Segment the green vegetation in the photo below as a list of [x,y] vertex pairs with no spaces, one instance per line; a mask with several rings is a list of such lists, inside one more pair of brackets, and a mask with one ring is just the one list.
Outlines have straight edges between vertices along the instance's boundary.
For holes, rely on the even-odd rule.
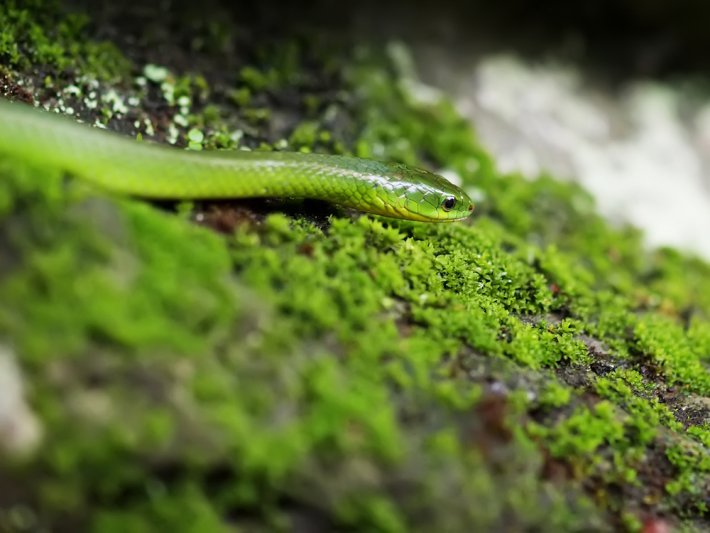
[[[0,495],[0,529],[19,531],[66,528],[104,532],[169,530],[202,531],[332,530],[405,531],[640,529],[646,517],[661,515],[692,532],[707,527],[710,447],[710,265],[672,250],[646,251],[636,230],[607,225],[584,190],[545,176],[533,182],[501,173],[447,99],[421,102],[410,89],[416,80],[402,45],[374,54],[361,47],[355,55],[293,40],[251,51],[256,60],[218,78],[201,72],[198,55],[192,73],[159,63],[116,70],[113,46],[90,41],[87,27],[49,3],[35,0],[33,11],[12,2],[0,8],[0,55],[8,65],[8,95],[36,81],[70,67],[76,70],[75,95],[56,83],[36,83],[30,95],[43,103],[56,95],[70,100],[76,113],[131,135],[151,137],[191,148],[295,149],[342,152],[444,168],[456,173],[479,203],[471,223],[436,225],[361,216],[306,202],[155,206],[136,200],[112,198],[37,162],[0,159],[0,360],[16,361],[24,388],[16,409],[0,414],[0,435],[16,430],[12,446],[3,445],[2,477],[11,488]],[[83,76],[102,78],[101,96],[90,97]],[[20,431],[32,418],[40,429]],[[94,51],[111,49],[111,61]],[[111,85],[109,71],[123,78]]]
[[128,73],[130,64],[115,46],[108,42],[95,42],[84,37],[86,26],[89,21],[84,15],[61,13],[55,0],[6,0],[0,7],[0,64],[10,68],[30,71],[48,68],[54,69],[58,74],[70,70],[78,74],[83,71],[100,79],[116,80]]

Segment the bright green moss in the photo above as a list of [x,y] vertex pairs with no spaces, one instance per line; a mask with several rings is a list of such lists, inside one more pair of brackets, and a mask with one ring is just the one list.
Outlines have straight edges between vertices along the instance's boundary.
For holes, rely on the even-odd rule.
[[317,142],[319,125],[317,123],[310,121],[304,121],[291,133],[290,142],[293,146],[296,149],[302,146],[312,147]]
[[686,334],[682,328],[673,321],[659,315],[648,315],[640,318],[636,323],[634,331],[635,339],[635,348],[658,365],[671,383],[681,383],[703,395],[710,395],[710,373],[693,352]]
[[612,403],[603,401],[591,408],[579,408],[569,417],[553,428],[533,427],[533,434],[538,434],[549,439],[549,448],[554,457],[577,458],[590,458],[603,445],[615,447],[624,441],[624,425],[617,415]]
[[633,437],[641,444],[645,445],[652,442],[658,430],[663,426],[668,427],[676,431],[682,431],[682,425],[678,423],[667,407],[655,398],[647,399],[636,395],[648,390],[648,385],[644,383],[641,377],[637,372],[628,370],[618,370],[596,380],[596,390],[603,397],[614,401],[625,408],[633,418],[627,423],[633,431]]
[[687,332],[690,347],[694,355],[699,359],[703,361],[710,361],[710,323],[698,320],[693,320]]
[[710,317],[710,266],[707,262],[692,256],[688,256],[676,250],[666,248],[656,251],[650,258],[650,266],[643,274],[648,283],[650,289],[656,294],[660,295],[671,304],[671,310],[677,313],[686,310],[692,310],[701,319],[707,322]]
[[549,381],[540,393],[538,400],[542,407],[556,408],[564,406],[568,404],[572,396],[572,389],[563,385],[556,381]]
[[[474,405],[481,392],[462,381],[457,388],[435,377],[447,346],[429,342],[421,344],[400,337],[387,295],[411,296],[400,267],[420,246],[394,229],[364,217],[355,224],[334,220],[327,236],[308,223],[293,224],[281,214],[268,217],[260,234],[243,229],[234,236],[231,262],[248,291],[230,281],[219,238],[133,202],[116,211],[105,237],[118,248],[106,258],[89,256],[81,269],[89,280],[133,264],[137,274],[124,280],[125,290],[146,292],[142,279],[154,293],[148,301],[171,311],[132,308],[132,319],[144,325],[135,331],[154,331],[145,325],[162,318],[171,322],[156,328],[172,337],[171,341],[135,334],[93,356],[88,370],[82,359],[63,361],[64,346],[53,352],[72,379],[64,384],[46,380],[34,400],[53,438],[43,452],[43,504],[48,511],[61,509],[86,514],[89,490],[107,500],[141,482],[145,456],[177,461],[198,469],[219,465],[234,473],[234,485],[209,492],[213,508],[207,509],[193,501],[196,524],[214,523],[216,509],[257,505],[289,489],[289,479],[308,479],[331,497],[333,516],[343,524],[395,531],[415,526],[407,521],[425,493],[436,510],[449,498],[445,485],[454,482],[467,496],[437,519],[453,524],[492,524],[504,517],[504,500],[485,516],[471,515],[467,501],[480,498],[485,487],[501,487],[488,497],[509,494],[512,501],[530,501],[535,483],[516,489],[486,473],[485,462],[475,462],[479,485],[437,479],[439,468],[457,472],[466,450],[440,456],[438,467],[419,480],[413,501],[400,501],[375,482],[381,475],[410,477],[427,459],[422,444],[404,443],[397,413],[441,411],[442,421]],[[99,506],[91,514],[102,531],[128,524],[171,524],[183,496],[169,488],[152,506],[135,508],[135,517]],[[118,326],[122,304],[106,287],[90,285],[83,299],[69,302],[75,308],[88,307],[94,320],[96,308],[86,299],[100,293]],[[398,402],[384,385],[398,366],[413,370],[410,355],[418,376]],[[84,398],[83,376],[96,365],[109,368],[100,387]],[[18,198],[34,190],[38,212],[44,210],[58,187],[40,188],[14,190]],[[36,286],[22,277],[10,284],[24,287],[28,305],[37,303]],[[83,243],[71,225],[55,238],[71,247]],[[92,220],[85,238],[91,239],[104,210],[87,211],[83,220]],[[59,195],[53,228],[64,227],[66,199]],[[106,343],[106,335],[81,337],[89,352]],[[181,259],[179,249],[194,254],[196,241],[214,252]],[[128,387],[133,368],[150,387]],[[229,309],[213,308],[214,295],[224,295]],[[8,321],[2,328],[21,339],[24,333]],[[20,272],[35,272],[38,268],[23,257]],[[268,335],[275,316],[279,316],[279,336]],[[332,464],[325,473],[311,463],[327,459]],[[42,180],[36,172],[27,176],[27,188]],[[130,468],[114,461],[125,456],[134,456]],[[47,347],[35,349],[45,368]],[[18,219],[21,228],[33,223],[26,213]],[[529,515],[525,520],[544,524],[545,516]],[[69,412],[56,408],[64,401],[73,406]],[[90,406],[104,406],[97,419]],[[16,182],[10,175],[2,182],[14,187]],[[174,367],[176,353],[188,352]],[[40,320],[20,309],[36,325]],[[182,315],[182,305],[196,313]],[[439,284],[435,295],[447,293]],[[66,277],[54,264],[51,271]],[[421,278],[430,276],[419,266]],[[193,331],[200,337],[188,342]],[[357,468],[348,464],[357,457]]]
[[128,73],[129,64],[112,44],[105,42],[96,42],[85,39],[87,19],[80,15],[63,15],[60,11],[57,3],[51,0],[39,0],[23,1],[9,0],[0,5],[0,59],[4,65],[14,69],[28,70],[48,65],[59,70],[79,69],[90,75],[103,79],[115,79]]
[[[633,419],[629,419],[616,410],[613,403],[602,400],[592,408],[579,408],[571,416],[552,428],[542,428],[536,425],[531,427],[532,433],[545,439],[549,446],[550,451],[555,457],[564,458],[571,463],[579,477],[598,476],[610,483],[618,483],[632,485],[641,485],[637,469],[644,459],[644,447],[652,436],[644,434]],[[619,503],[609,501],[609,505],[611,509],[619,508]]]
[[707,489],[710,484],[710,455],[707,448],[692,442],[674,444],[666,450],[666,456],[677,470],[677,475],[674,480],[666,484],[665,490],[672,495],[682,495],[690,500],[700,514],[705,513],[709,510],[707,498],[708,493]]
[[643,376],[634,370],[618,369],[603,377],[598,379],[596,387],[598,392],[603,395],[626,401],[638,394],[651,394],[653,391],[653,385],[644,380]]
[[702,444],[707,448],[710,449],[710,421],[700,426],[691,426],[687,428],[687,433],[695,438]]

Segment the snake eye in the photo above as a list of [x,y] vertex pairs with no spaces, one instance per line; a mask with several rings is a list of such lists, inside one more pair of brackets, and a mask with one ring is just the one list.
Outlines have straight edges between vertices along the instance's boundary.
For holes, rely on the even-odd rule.
[[456,201],[454,197],[453,196],[449,196],[444,199],[442,203],[442,207],[445,211],[449,211],[455,207]]

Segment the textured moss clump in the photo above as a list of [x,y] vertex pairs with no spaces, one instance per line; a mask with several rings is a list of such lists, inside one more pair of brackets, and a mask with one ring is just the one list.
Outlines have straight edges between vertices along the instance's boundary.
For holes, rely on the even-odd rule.
[[[708,527],[709,454],[710,266],[672,250],[646,251],[636,230],[608,226],[583,190],[545,176],[531,183],[515,175],[502,175],[448,100],[420,102],[410,89],[416,82],[403,47],[355,54],[290,39],[282,46],[255,46],[243,56],[260,58],[220,76],[201,71],[198,51],[192,72],[178,72],[166,56],[165,64],[133,65],[136,78],[100,89],[115,92],[111,99],[75,98],[78,113],[123,132],[201,149],[237,147],[345,152],[444,168],[457,174],[479,204],[471,223],[436,225],[367,217],[308,202],[159,205],[110,197],[37,162],[0,158],[0,356],[18,364],[24,391],[9,419],[12,428],[27,427],[29,414],[39,428],[3,447],[2,477],[12,490],[0,491],[0,529],[127,531],[333,530],[402,531],[530,530],[555,531],[637,529],[656,516],[692,531]],[[11,80],[23,79],[41,62],[61,70],[61,65],[31,56],[12,63]],[[38,19],[27,13],[21,24],[42,28],[64,16],[49,7]],[[48,87],[29,95],[52,106]],[[192,42],[207,42],[196,23]],[[80,75],[101,72],[86,62]],[[74,47],[103,46],[81,40]]]
[[83,71],[92,76],[102,79],[116,79],[128,71],[129,63],[112,43],[87,40],[85,36],[85,27],[89,21],[87,17],[76,14],[63,14],[54,0],[5,0],[0,7],[0,64],[9,68],[36,72],[42,69],[51,69],[58,74],[68,70],[79,72]]

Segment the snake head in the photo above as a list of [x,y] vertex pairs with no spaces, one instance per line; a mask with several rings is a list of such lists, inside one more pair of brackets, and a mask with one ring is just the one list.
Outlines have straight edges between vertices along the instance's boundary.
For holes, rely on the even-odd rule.
[[409,219],[434,222],[443,222],[460,220],[469,217],[474,209],[474,204],[468,195],[460,188],[441,176],[424,169],[398,164],[394,164],[391,169],[393,178],[392,189],[396,196],[395,209],[399,215]]

